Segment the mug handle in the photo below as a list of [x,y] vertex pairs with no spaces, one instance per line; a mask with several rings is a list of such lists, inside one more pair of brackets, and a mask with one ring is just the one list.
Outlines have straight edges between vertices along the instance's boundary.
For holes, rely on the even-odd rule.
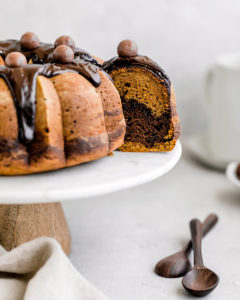
[[205,79],[205,95],[208,103],[212,100],[210,100],[211,98],[212,84],[215,71],[215,65],[213,65],[208,69]]

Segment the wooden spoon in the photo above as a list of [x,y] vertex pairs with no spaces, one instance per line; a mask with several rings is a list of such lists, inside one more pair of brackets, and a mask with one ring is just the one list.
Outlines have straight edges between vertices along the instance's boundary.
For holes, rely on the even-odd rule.
[[186,274],[183,279],[182,283],[185,289],[192,295],[200,297],[207,295],[215,289],[219,282],[219,278],[217,274],[207,268],[203,264],[202,252],[201,245],[202,237],[201,222],[197,219],[193,219],[190,223],[191,234],[194,252],[194,266],[191,271]]
[[[188,258],[189,255],[192,249],[192,243],[190,240],[187,245],[180,251],[161,260],[156,264],[155,271],[158,275],[167,278],[175,278],[184,276],[191,268],[191,264]],[[210,214],[205,220],[202,226],[202,235],[205,236],[214,226],[217,222],[218,221],[218,217],[214,214]]]

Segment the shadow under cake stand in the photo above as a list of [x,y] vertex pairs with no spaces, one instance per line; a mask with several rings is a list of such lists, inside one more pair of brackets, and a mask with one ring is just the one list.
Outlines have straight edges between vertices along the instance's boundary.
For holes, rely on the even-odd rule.
[[71,239],[69,229],[62,209],[61,202],[101,195],[140,185],[155,179],[163,175],[169,171],[174,167],[181,157],[182,149],[180,142],[178,141],[173,151],[165,153],[130,153],[115,151],[113,156],[103,158],[99,160],[83,164],[78,166],[56,171],[31,175],[10,177],[6,176],[0,176],[0,243],[6,250],[10,250],[25,242],[41,236],[47,236],[55,238],[61,245],[66,254],[70,254],[71,244]]

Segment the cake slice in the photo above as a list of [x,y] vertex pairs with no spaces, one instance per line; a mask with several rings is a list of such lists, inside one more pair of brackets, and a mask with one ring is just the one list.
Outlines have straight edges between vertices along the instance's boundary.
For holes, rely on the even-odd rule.
[[121,151],[132,152],[171,151],[173,149],[180,134],[180,126],[176,108],[174,89],[168,77],[161,67],[149,58],[138,54],[136,45],[133,41],[125,40],[118,45],[118,56],[104,63],[103,68],[112,78],[115,85],[121,97],[124,115],[127,124],[127,128],[124,143],[120,148]]

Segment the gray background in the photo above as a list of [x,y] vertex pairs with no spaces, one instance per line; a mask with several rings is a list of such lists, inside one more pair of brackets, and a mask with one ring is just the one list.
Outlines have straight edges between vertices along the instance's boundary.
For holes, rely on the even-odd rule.
[[139,52],[147,55],[156,60],[169,74],[175,86],[179,110],[182,121],[183,133],[191,133],[204,126],[206,120],[203,110],[203,76],[207,66],[216,56],[224,52],[238,52],[240,48],[240,38],[239,34],[240,22],[240,4],[238,0],[150,0],[146,1],[136,0],[123,0],[119,1],[107,0],[69,0],[65,1],[59,0],[23,0],[19,1],[1,1],[0,21],[1,39],[20,37],[24,31],[35,31],[43,41],[53,42],[58,35],[69,34],[74,38],[79,46],[107,60],[116,55],[116,49],[118,42],[122,39],[129,38],[135,40],[139,47]]
[[[153,273],[153,267],[158,259],[179,249],[189,236],[188,221],[193,217],[203,218],[212,211],[218,213],[220,221],[214,232],[204,240],[204,257],[207,265],[218,273],[221,279],[219,288],[208,299],[229,300],[239,299],[240,291],[240,235],[239,192],[227,180],[224,174],[206,168],[199,164],[189,155],[188,150],[184,147],[183,156],[177,167],[168,174],[151,183],[129,190],[108,195],[64,204],[65,210],[72,234],[73,244],[70,258],[79,271],[109,297],[116,300],[127,300],[192,299],[182,290],[180,280],[165,280],[158,277]],[[0,1],[0,16],[1,39],[12,38],[19,38],[24,31],[35,31],[43,41],[53,42],[58,35],[69,34],[74,38],[79,46],[104,59],[108,59],[115,55],[118,42],[125,38],[132,38],[138,43],[140,53],[145,54],[156,60],[169,73],[176,90],[178,108],[181,117],[183,132],[182,144],[192,134],[202,130],[206,125],[206,114],[204,108],[204,74],[208,65],[212,62],[215,56],[225,52],[238,52],[240,48],[240,2],[236,0],[156,0],[142,1],[138,0],[118,1],[103,0],[79,1],[21,0],[23,1]]]

